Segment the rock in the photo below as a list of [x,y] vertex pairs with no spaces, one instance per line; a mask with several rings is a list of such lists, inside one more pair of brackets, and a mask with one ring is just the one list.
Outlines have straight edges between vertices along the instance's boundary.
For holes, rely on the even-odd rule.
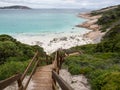
[[63,37],[59,39],[62,41],[67,41],[67,37]]
[[44,44],[42,42],[38,41],[34,42],[36,43],[36,45],[42,46]]
[[58,39],[59,38],[54,38],[53,41],[57,41]]

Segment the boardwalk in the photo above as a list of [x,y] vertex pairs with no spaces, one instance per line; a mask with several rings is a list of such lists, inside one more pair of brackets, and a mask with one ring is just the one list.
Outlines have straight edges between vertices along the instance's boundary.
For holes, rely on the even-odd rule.
[[51,65],[47,65],[42,67],[37,68],[36,72],[35,73],[32,78],[32,79],[35,84],[33,87],[33,90],[53,90],[52,82],[53,84],[52,75],[52,63]]
[[[36,53],[29,64],[28,65],[23,74],[18,74],[11,77],[5,80],[1,81],[0,82],[0,90],[2,90],[8,86],[12,84],[11,83],[15,82],[16,80],[18,83],[18,90],[26,90],[28,86],[31,79],[32,79],[32,80],[34,84],[32,90],[58,90],[57,88],[59,83],[59,87],[62,89],[60,90],[73,90],[71,86],[62,79],[59,75],[59,69],[60,69],[64,59],[63,60],[64,56],[61,55],[63,54],[59,55],[59,51],[57,51],[54,58],[53,63],[48,65],[49,64],[46,62],[47,64],[47,65],[43,66],[39,66],[40,61],[38,55],[39,57],[39,52],[37,51]],[[26,77],[29,70],[32,65],[33,65],[33,66],[32,70],[28,79],[24,84],[23,86],[23,82],[25,78],[25,75]],[[46,58],[46,61],[48,60],[47,56]]]

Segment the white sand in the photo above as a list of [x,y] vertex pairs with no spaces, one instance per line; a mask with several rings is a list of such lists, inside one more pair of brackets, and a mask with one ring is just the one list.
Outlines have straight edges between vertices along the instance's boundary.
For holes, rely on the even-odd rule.
[[60,75],[71,87],[75,90],[90,90],[90,85],[89,85],[87,80],[85,76],[83,75],[72,75],[67,71],[69,70],[63,69],[60,70]]
[[83,37],[83,34],[87,33],[91,30],[82,29],[84,30],[81,32],[80,31],[76,32],[60,33],[53,33],[49,34],[51,33],[45,34],[37,34],[29,35],[19,34],[14,36],[17,40],[22,42],[26,44],[34,45],[38,45],[44,48],[45,52],[47,52],[47,54],[51,54],[52,53],[58,49],[60,48],[65,49],[71,48],[71,47],[75,46],[82,45],[90,43],[93,43],[92,40],[89,39],[85,37]]

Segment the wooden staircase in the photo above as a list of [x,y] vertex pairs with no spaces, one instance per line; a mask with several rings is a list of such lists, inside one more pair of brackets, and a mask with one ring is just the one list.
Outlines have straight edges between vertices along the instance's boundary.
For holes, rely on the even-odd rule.
[[[39,56],[39,52],[36,52],[36,53],[31,61],[27,67],[23,74],[18,74],[11,77],[5,80],[1,81],[0,82],[0,90],[2,90],[8,86],[12,83],[16,81],[18,82],[18,90],[26,90],[31,79],[32,79],[32,80],[34,84],[32,90],[58,90],[58,84],[61,89],[62,90],[73,90],[71,86],[66,83],[59,75],[59,69],[60,69],[62,64],[64,60],[64,55],[60,55],[60,51],[57,51],[56,53],[53,61],[52,64],[50,64],[43,66],[39,66],[40,61],[38,57]],[[29,70],[32,65],[34,66],[30,74],[30,76],[28,80],[25,85],[23,85],[23,81]],[[46,63],[48,61],[47,59]]]
[[41,67],[37,68],[37,69],[35,73],[32,78],[32,82],[33,81],[35,85],[33,86],[33,90],[53,90],[53,85],[52,72],[53,65],[51,64],[52,65],[48,65]]

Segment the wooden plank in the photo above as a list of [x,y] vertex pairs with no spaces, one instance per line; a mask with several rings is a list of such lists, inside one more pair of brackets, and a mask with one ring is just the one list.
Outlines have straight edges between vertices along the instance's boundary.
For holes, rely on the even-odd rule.
[[52,63],[51,65],[47,65],[40,68],[37,68],[36,72],[35,73],[32,78],[33,83],[34,81],[33,90],[53,90],[53,86],[52,88],[53,84],[52,73]]

